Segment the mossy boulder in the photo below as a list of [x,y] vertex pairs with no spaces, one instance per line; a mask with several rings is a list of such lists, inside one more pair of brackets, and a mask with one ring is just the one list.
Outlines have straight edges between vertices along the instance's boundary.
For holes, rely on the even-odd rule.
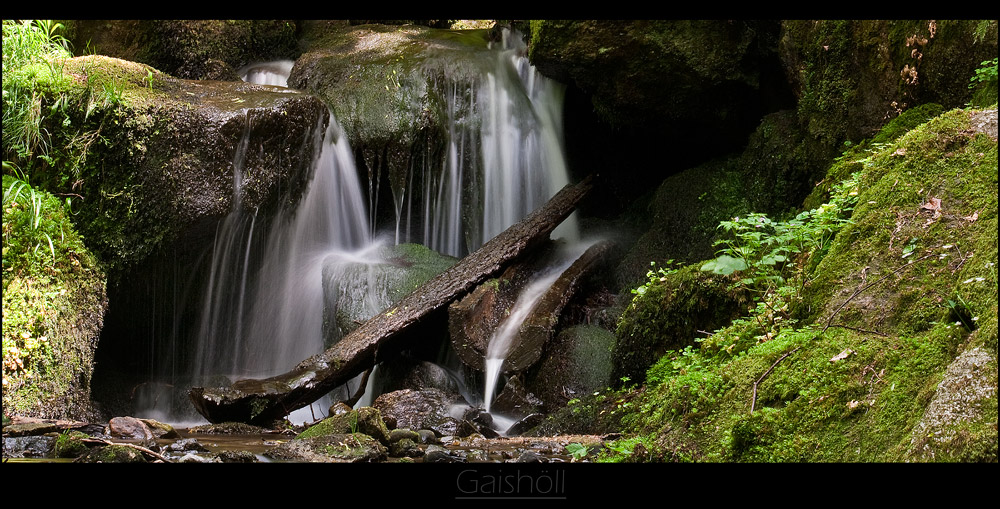
[[532,20],[529,58],[542,73],[565,83],[573,83],[591,97],[595,109],[605,121],[619,128],[668,124],[683,124],[685,129],[714,129],[731,132],[746,132],[764,112],[762,105],[781,100],[768,94],[780,94],[781,90],[772,80],[779,77],[776,43],[780,26],[777,22],[705,20]]
[[74,462],[81,463],[147,463],[147,460],[141,451],[125,445],[111,444],[92,449],[85,454],[74,460]]
[[593,325],[577,325],[560,331],[552,343],[547,346],[547,353],[534,369],[529,371],[525,384],[528,390],[542,400],[549,409],[561,408],[570,400],[607,387],[611,385],[612,353],[616,339],[612,331]]
[[70,30],[69,39],[73,42],[77,54],[99,54],[144,63],[180,78],[239,81],[236,70],[250,63],[271,60],[294,58],[298,55],[297,38],[298,27],[296,22],[289,20],[76,20],[65,23]]
[[639,383],[645,380],[647,369],[668,350],[680,350],[688,346],[694,346],[696,339],[726,325],[746,311],[752,298],[746,290],[732,289],[733,280],[729,277],[702,271],[699,264],[693,264],[649,282],[641,293],[636,295],[621,317],[616,333],[617,339],[612,354],[611,382],[619,386],[624,379],[628,383]]
[[336,434],[362,433],[375,439],[387,447],[390,443],[389,432],[377,409],[370,407],[363,407],[359,409],[329,417],[310,427],[295,437],[297,440]]
[[956,20],[791,20],[782,22],[781,53],[786,72],[799,98],[798,114],[811,134],[828,146],[835,148],[844,140],[858,141],[871,136],[889,119],[906,109],[922,103],[935,102],[950,108],[962,105],[972,97],[967,82],[982,61],[995,57],[997,50],[996,21]]
[[857,201],[851,219],[818,262],[802,261],[807,271],[797,318],[772,336],[752,338],[750,346],[731,351],[721,347],[743,341],[743,329],[755,328],[753,317],[745,317],[717,331],[696,349],[675,350],[662,357],[647,371],[647,384],[632,397],[622,423],[636,436],[644,437],[653,457],[667,457],[678,443],[694,452],[690,459],[705,461],[789,462],[996,461],[997,250],[996,110],[954,110],[942,113],[902,134],[885,132],[886,144],[862,144],[832,165],[830,175],[858,172]]
[[347,434],[328,434],[287,441],[266,452],[266,456],[279,461],[302,462],[339,463],[376,462],[387,460],[387,448],[374,438],[361,433],[349,433]]
[[42,120],[52,147],[65,147],[44,157],[23,161],[23,170],[32,176],[32,183],[52,192],[77,198],[74,222],[115,280],[121,268],[133,266],[185,236],[184,242],[210,239],[216,222],[233,207],[233,170],[240,141],[245,135],[253,142],[242,158],[242,206],[272,210],[297,199],[304,186],[317,144],[316,127],[327,119],[327,110],[321,101],[307,94],[242,83],[203,82],[178,80],[142,64],[101,56],[71,58],[59,64],[62,78],[48,85],[31,77],[44,100],[64,104]]
[[75,458],[83,455],[89,450],[88,446],[82,441],[90,436],[86,434],[75,430],[62,433],[57,437],[53,447],[53,456],[57,458]]
[[440,254],[420,244],[399,244],[392,246],[379,246],[360,257],[354,253],[332,254],[325,260],[322,273],[325,300],[327,304],[324,308],[324,335],[328,347],[368,319],[399,301],[429,279],[443,272],[457,262],[456,258]]

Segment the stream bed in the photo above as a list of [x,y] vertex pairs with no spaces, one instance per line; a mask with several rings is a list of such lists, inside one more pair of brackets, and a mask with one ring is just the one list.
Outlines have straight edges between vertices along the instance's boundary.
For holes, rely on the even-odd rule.
[[[604,448],[604,444],[619,436],[567,435],[548,437],[505,437],[487,438],[477,432],[465,437],[436,435],[426,431],[394,430],[382,440],[389,442],[386,447],[363,433],[346,433],[306,439],[296,438],[306,427],[283,430],[268,430],[238,423],[227,423],[176,429],[166,426],[170,430],[157,438],[126,438],[112,425],[36,419],[16,419],[3,426],[3,463],[126,462],[198,463],[323,463],[566,463],[591,461]],[[315,442],[316,438],[324,441],[317,454],[288,455],[288,446]],[[110,447],[129,449],[130,454],[99,456],[96,451]],[[414,440],[407,446],[396,446],[405,439],[407,432]]]

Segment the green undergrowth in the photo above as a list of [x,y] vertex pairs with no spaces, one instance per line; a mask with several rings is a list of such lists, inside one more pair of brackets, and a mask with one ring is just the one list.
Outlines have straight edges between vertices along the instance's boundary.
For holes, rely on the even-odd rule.
[[[997,255],[997,142],[987,133],[996,126],[996,110],[941,110],[931,105],[900,117],[874,138],[849,148],[831,167],[826,180],[807,201],[846,212],[834,231],[825,231],[822,244],[799,244],[792,250],[785,234],[792,218],[729,222],[731,233],[717,258],[702,268],[732,277],[730,289],[745,289],[755,297],[742,316],[722,328],[691,327],[712,335],[691,335],[690,344],[668,351],[645,371],[645,385],[616,396],[629,404],[621,418],[626,434],[602,457],[607,461],[872,462],[895,461],[996,461]],[[671,311],[658,297],[678,283],[675,275],[650,280],[632,304],[645,309],[651,326]],[[824,229],[808,226],[815,216],[802,221],[811,236]],[[656,344],[654,330],[639,333]]]

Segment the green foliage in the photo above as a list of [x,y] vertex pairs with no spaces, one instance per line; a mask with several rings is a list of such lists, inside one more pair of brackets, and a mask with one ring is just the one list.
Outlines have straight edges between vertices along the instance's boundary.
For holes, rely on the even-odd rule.
[[998,79],[998,59],[995,58],[991,61],[985,61],[981,62],[980,67],[975,71],[975,75],[969,80],[973,83],[970,83],[969,88],[975,88],[980,83],[987,83],[991,82],[996,83]]
[[804,262],[811,257],[822,257],[830,247],[831,240],[842,227],[850,222],[847,218],[857,200],[857,172],[848,179],[834,186],[830,201],[815,209],[805,211],[786,221],[776,221],[763,214],[755,213],[721,222],[719,228],[727,234],[714,244],[721,247],[716,258],[703,264],[700,270],[722,275],[737,275],[732,288],[745,288],[755,296],[751,314],[765,331],[772,329],[781,321],[789,319],[789,307],[798,301],[805,282]]
[[[89,378],[89,368],[82,365],[88,350],[75,343],[75,334],[84,334],[84,323],[75,322],[74,310],[86,300],[100,301],[103,297],[103,275],[96,268],[96,260],[83,245],[59,199],[47,192],[34,188],[25,181],[11,175],[3,175],[3,345],[4,408],[27,414],[41,411],[40,405],[50,398],[66,398],[67,387]],[[103,316],[103,309],[88,309],[90,315]],[[63,399],[59,404],[68,409],[71,402]]]
[[997,103],[998,85],[998,59],[996,57],[991,61],[987,60],[982,62],[979,68],[975,70],[975,74],[970,81],[969,88],[974,90],[973,96],[970,105],[981,107],[987,107]]
[[664,267],[656,268],[656,261],[650,263],[652,268],[647,272],[646,276],[648,280],[645,284],[631,290],[632,294],[638,297],[644,295],[648,290],[652,286],[666,281],[667,276],[675,273],[679,270],[675,267],[670,267],[674,264],[674,260],[671,259],[666,262]]
[[588,451],[587,447],[579,443],[571,443],[566,445],[565,449],[569,454],[574,462],[583,460],[588,455]]

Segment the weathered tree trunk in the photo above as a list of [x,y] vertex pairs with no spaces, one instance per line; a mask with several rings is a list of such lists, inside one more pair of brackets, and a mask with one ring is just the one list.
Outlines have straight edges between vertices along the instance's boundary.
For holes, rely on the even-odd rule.
[[565,187],[543,206],[500,234],[444,272],[428,281],[393,307],[371,318],[328,350],[304,360],[288,373],[265,379],[247,379],[238,381],[229,388],[192,388],[189,394],[196,409],[211,422],[236,421],[259,424],[267,424],[311,403],[375,364],[377,349],[397,349],[404,346],[391,341],[433,312],[442,308],[539,244],[547,240],[550,234],[575,208],[592,187],[592,178],[588,177],[582,183]]

